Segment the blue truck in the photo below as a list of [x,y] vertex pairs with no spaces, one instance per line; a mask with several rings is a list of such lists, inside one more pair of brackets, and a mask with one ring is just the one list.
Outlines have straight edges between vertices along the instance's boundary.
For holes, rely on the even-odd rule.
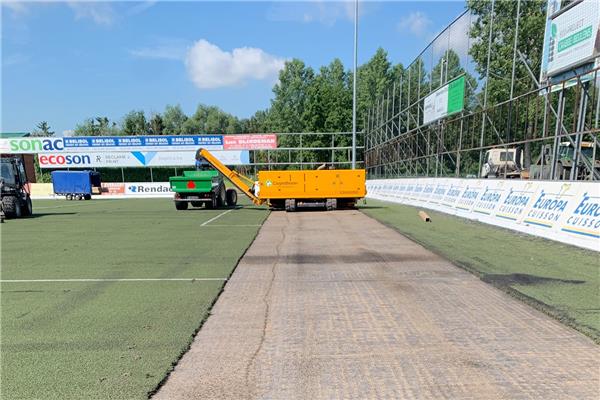
[[51,173],[53,186],[53,190],[55,194],[65,196],[67,200],[90,200],[93,194],[100,194],[101,180],[100,173],[86,170],[87,171],[54,171]]

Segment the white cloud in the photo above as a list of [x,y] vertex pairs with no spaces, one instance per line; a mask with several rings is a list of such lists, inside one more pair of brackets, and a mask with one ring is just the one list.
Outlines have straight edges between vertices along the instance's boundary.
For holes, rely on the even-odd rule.
[[7,55],[3,55],[2,59],[2,63],[3,67],[7,67],[15,65],[19,65],[25,63],[29,61],[30,57],[26,55],[20,53],[16,53],[16,54]]
[[417,37],[424,37],[429,35],[429,28],[432,22],[423,12],[417,11],[418,12],[413,12],[406,17],[403,17],[398,24],[398,28],[401,30],[407,30]]
[[158,40],[158,44],[154,46],[138,48],[138,49],[129,50],[129,53],[136,58],[159,59],[172,60],[185,60],[187,52],[190,46],[190,42],[178,39],[168,39],[164,38]]
[[148,0],[143,2],[137,3],[139,2],[134,2],[135,5],[128,10],[127,13],[129,15],[136,15],[142,13],[157,4],[157,0]]
[[[267,19],[271,21],[282,22],[292,22],[311,23],[315,22],[330,26],[335,24],[339,20],[354,21],[354,9],[355,5],[354,1],[333,1],[318,0],[314,1],[302,1],[298,2],[292,1],[284,1],[273,4],[269,9],[267,13]],[[377,6],[375,3],[367,2],[361,2],[359,5],[359,17],[363,16],[367,11]]]
[[24,14],[28,13],[28,8],[24,2],[20,1],[0,1],[1,5],[6,8],[12,11],[13,15]]
[[187,53],[185,62],[189,76],[196,86],[202,89],[208,89],[241,85],[250,80],[261,80],[270,79],[275,80],[280,70],[284,67],[285,59],[271,55],[258,48],[246,47],[233,49],[230,53],[203,39],[196,42]]
[[72,1],[67,4],[74,12],[76,20],[85,19],[89,18],[98,25],[111,26],[116,18],[116,14],[111,4],[106,2],[92,2],[82,1],[80,2]]

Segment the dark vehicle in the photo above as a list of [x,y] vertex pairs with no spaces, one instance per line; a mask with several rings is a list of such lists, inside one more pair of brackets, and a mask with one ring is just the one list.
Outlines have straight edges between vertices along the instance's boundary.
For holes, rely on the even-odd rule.
[[53,190],[55,194],[65,196],[67,200],[90,200],[93,194],[100,194],[101,180],[100,173],[92,171],[54,171],[51,173],[53,186]]
[[32,205],[28,185],[28,180],[22,158],[18,156],[2,156],[0,159],[1,180],[0,178],[2,214],[8,218],[18,218],[24,216],[28,216],[32,214]]

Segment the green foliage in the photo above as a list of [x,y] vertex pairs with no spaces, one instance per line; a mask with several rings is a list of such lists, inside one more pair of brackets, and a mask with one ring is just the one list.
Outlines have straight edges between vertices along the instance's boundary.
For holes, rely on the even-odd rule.
[[164,112],[162,116],[163,124],[163,134],[168,135],[177,135],[183,133],[183,126],[188,118],[182,110],[180,105],[173,106],[171,105],[167,105]]
[[149,126],[146,119],[145,115],[143,111],[139,110],[140,111],[131,111],[125,115],[122,124],[122,133],[127,136],[139,135],[143,135],[147,134],[149,130]]
[[181,133],[188,134],[227,134],[240,132],[240,123],[236,117],[223,111],[219,108],[215,106],[209,106],[200,104],[194,114],[183,123]]
[[[488,106],[509,99],[516,23],[517,1],[496,1],[494,7],[493,24],[491,16],[491,2],[487,0],[467,0],[467,7],[474,16],[470,36],[473,40],[470,49],[470,54],[473,58],[476,70],[479,74],[481,79],[485,78],[487,69],[488,41],[491,25],[493,25],[490,58],[490,78],[488,84]],[[521,0],[518,43],[516,48],[525,55],[530,66],[533,71],[539,71],[541,62],[543,40],[546,14],[546,2],[538,0]],[[515,74],[514,93],[524,93],[536,88],[535,82],[531,78],[522,62],[517,59]]]
[[118,135],[122,134],[116,122],[112,122],[106,117],[97,117],[95,118],[90,118],[86,119],[83,123],[77,125],[74,131],[74,135],[79,136],[98,136],[102,135],[107,136]]
[[31,136],[36,137],[54,136],[55,132],[50,130],[50,127],[47,121],[42,121],[36,125],[36,129],[31,133]]

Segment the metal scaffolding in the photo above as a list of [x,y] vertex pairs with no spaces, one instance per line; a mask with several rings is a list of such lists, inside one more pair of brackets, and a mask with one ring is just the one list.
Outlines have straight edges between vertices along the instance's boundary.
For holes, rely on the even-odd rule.
[[[464,13],[439,34],[367,112],[365,118],[365,163],[369,179],[408,176],[434,176],[479,177],[488,152],[492,149],[504,149],[507,153],[518,148],[523,155],[520,177],[535,179],[573,180],[600,180],[600,131],[598,123],[600,110],[600,67],[551,85],[540,85],[528,62],[529,57],[518,50],[518,35],[521,1],[516,4],[516,29],[514,34],[511,67],[505,76],[500,76],[489,66],[494,56],[494,1],[491,1],[487,34],[488,38],[485,70],[478,69],[470,54],[471,42],[469,31],[476,18],[468,12]],[[461,76],[465,77],[464,109],[460,113],[426,124],[423,117],[425,97],[449,82]],[[506,100],[489,102],[488,90],[494,80],[506,82]],[[521,92],[517,92],[515,82],[520,82]],[[499,177],[508,177],[506,169]]]

